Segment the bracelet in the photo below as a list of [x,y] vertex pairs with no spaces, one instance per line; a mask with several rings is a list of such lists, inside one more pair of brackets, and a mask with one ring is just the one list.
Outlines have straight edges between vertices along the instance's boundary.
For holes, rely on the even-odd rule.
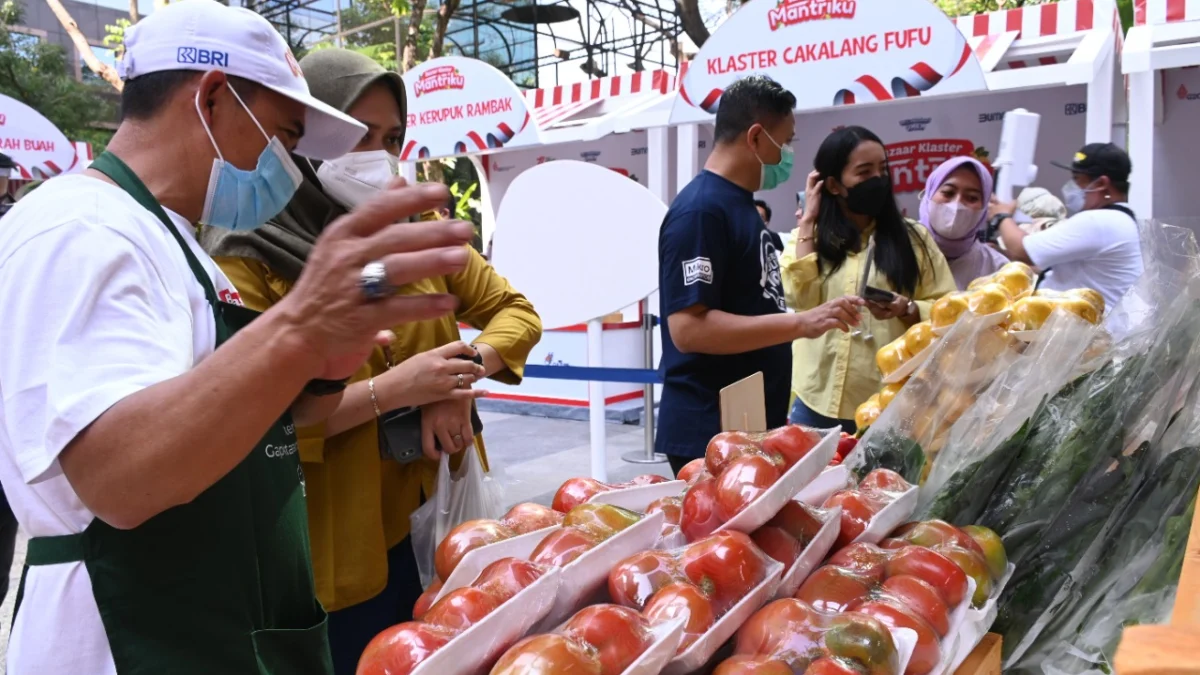
[[382,412],[380,408],[376,394],[373,377],[367,381],[371,402],[375,416],[378,418],[382,416]]
[[802,243],[814,240],[816,235],[810,235],[808,236],[803,236],[796,239],[794,243]]

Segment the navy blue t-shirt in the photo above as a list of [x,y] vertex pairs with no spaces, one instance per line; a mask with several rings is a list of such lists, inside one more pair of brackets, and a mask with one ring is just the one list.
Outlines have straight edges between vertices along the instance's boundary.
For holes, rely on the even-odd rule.
[[772,428],[786,424],[791,372],[791,347],[789,343],[735,355],[681,354],[674,345],[666,317],[697,304],[732,314],[756,316],[786,312],[786,308],[775,242],[759,216],[752,193],[714,173],[704,170],[681,191],[670,207],[660,230],[659,248],[661,333],[663,353],[660,364],[664,377],[655,450],[669,455],[703,457],[708,441],[720,431],[719,393],[722,388],[760,371],[764,374],[768,426]]

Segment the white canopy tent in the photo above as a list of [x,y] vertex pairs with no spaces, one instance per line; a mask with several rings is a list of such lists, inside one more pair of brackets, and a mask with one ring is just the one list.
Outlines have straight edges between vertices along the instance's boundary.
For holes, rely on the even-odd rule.
[[1200,200],[1195,191],[1195,158],[1200,151],[1200,135],[1196,132],[1200,118],[1200,70],[1195,69],[1200,63],[1200,0],[1137,0],[1135,7],[1135,26],[1128,32],[1123,59],[1123,71],[1128,76],[1130,105],[1129,148],[1133,166],[1131,205],[1140,218],[1200,218]]

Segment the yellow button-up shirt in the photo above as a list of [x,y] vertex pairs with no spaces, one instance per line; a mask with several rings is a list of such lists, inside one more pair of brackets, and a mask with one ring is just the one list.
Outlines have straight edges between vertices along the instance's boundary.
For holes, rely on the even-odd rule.
[[[793,343],[793,393],[810,409],[827,417],[845,420],[853,419],[856,408],[880,389],[882,376],[876,364],[877,350],[905,333],[907,327],[899,318],[879,321],[863,309],[859,337],[835,329],[816,339],[800,339]],[[788,305],[798,311],[808,310],[835,298],[858,294],[863,272],[865,252],[850,253],[840,268],[831,274],[818,272],[816,252],[797,260],[794,246],[789,246],[781,258],[783,284]],[[947,262],[925,227],[912,222],[912,237],[921,272],[916,290],[912,298],[917,304],[922,318],[928,318],[933,301],[956,290],[954,278]],[[873,267],[869,283],[873,287],[897,292],[879,270]],[[793,230],[793,241],[800,235]]]
[[[432,494],[438,464],[425,459],[406,465],[381,458],[376,421],[372,421],[326,439],[324,425],[298,429],[299,452],[305,475],[309,526],[317,596],[328,612],[365,602],[384,590],[388,577],[387,552],[409,535],[409,515],[420,505],[421,493]],[[457,314],[395,327],[396,340],[390,345],[396,363],[459,339],[459,320],[482,330],[475,342],[493,346],[508,368],[491,377],[507,384],[520,384],[527,355],[541,338],[541,322],[530,302],[502,277],[472,248],[466,269],[457,274],[427,279],[400,288],[402,294],[450,293],[461,299]],[[280,301],[291,289],[293,283],[257,260],[219,257],[215,260],[236,288],[246,306],[261,312]],[[368,361],[349,380],[356,383],[383,374],[387,367],[382,349],[376,348]],[[476,436],[475,445],[486,462],[483,439]]]

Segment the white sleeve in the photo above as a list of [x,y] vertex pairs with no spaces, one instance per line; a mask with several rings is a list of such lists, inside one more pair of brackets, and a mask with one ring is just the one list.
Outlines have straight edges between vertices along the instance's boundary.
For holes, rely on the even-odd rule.
[[1090,214],[1084,213],[1059,222],[1052,227],[1027,236],[1022,243],[1032,263],[1043,270],[1058,265],[1087,259],[1099,254],[1108,243],[1101,230],[1100,223],[1091,222]]
[[84,429],[114,404],[138,391],[186,372],[192,365],[192,318],[185,299],[171,298],[152,260],[130,240],[107,227],[68,222],[31,238],[0,263],[0,387],[9,443],[25,481],[30,483],[58,474],[57,455]]

